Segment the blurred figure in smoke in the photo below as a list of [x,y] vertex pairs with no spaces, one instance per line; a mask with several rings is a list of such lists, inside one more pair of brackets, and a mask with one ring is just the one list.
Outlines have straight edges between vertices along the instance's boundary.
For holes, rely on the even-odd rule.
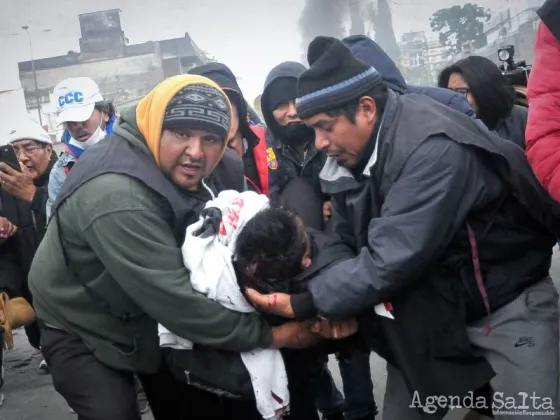
[[443,70],[440,74],[438,83],[440,87],[447,88],[465,96],[479,119],[491,130],[496,132],[501,137],[512,141],[522,148],[525,149],[525,130],[527,122],[527,109],[515,104],[515,96],[513,88],[502,74],[499,68],[489,59],[479,56],[470,56],[457,62]]

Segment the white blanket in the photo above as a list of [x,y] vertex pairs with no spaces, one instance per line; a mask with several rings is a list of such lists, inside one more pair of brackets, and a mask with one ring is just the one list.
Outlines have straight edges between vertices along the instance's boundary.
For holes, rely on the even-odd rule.
[[[193,235],[203,226],[204,218],[188,227],[185,241],[182,247],[184,262],[191,275],[190,280],[194,289],[230,309],[239,312],[253,312],[254,308],[248,303],[239,289],[231,259],[233,254],[238,233],[255,214],[269,205],[268,197],[251,192],[224,191],[215,199],[207,203],[205,208],[218,208],[222,213],[222,221],[218,234],[204,238]],[[264,419],[279,419],[287,412],[289,405],[289,396],[286,372],[282,356],[277,349],[259,349],[245,353],[241,353],[241,357],[251,377],[258,410]],[[160,346],[186,350],[192,349],[193,343],[186,339],[176,336],[160,325],[159,330]]]

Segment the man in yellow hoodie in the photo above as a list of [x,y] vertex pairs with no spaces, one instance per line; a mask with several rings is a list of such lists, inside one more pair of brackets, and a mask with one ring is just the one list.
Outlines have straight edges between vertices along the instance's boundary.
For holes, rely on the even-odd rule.
[[[159,85],[134,108],[124,111],[116,124],[112,139],[90,148],[74,166],[61,190],[44,240],[37,251],[29,277],[37,314],[42,328],[42,350],[51,371],[55,388],[83,420],[138,420],[132,373],[140,377],[156,420],[192,418],[193,412],[220,409],[213,418],[239,418],[237,402],[224,403],[218,396],[178,383],[164,366],[157,333],[158,322],[174,333],[202,346],[241,353],[258,348],[302,347],[316,340],[314,334],[297,323],[272,328],[258,315],[233,312],[193,291],[181,252],[186,226],[196,221],[207,200],[220,189],[211,175],[225,152],[230,126],[231,106],[225,94],[216,84],[201,76],[183,75],[167,79]],[[222,178],[227,178],[229,167],[221,168]]]

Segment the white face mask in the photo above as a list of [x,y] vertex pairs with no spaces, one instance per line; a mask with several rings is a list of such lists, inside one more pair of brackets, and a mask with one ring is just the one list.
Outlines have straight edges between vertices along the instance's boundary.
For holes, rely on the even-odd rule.
[[92,146],[102,140],[106,137],[106,131],[101,128],[101,124],[103,123],[103,115],[102,115],[100,124],[96,130],[89,139],[84,142],[80,142],[73,138],[70,139],[69,143],[84,150],[91,146]]

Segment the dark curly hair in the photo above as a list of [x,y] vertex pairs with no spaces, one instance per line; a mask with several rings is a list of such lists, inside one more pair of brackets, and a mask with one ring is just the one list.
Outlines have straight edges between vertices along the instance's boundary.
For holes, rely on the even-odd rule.
[[242,277],[238,280],[243,287],[251,287],[262,292],[283,291],[287,284],[302,271],[302,262],[308,247],[308,240],[302,224],[295,214],[284,208],[272,206],[259,212],[244,226],[237,239],[234,254],[234,259],[238,276]]

